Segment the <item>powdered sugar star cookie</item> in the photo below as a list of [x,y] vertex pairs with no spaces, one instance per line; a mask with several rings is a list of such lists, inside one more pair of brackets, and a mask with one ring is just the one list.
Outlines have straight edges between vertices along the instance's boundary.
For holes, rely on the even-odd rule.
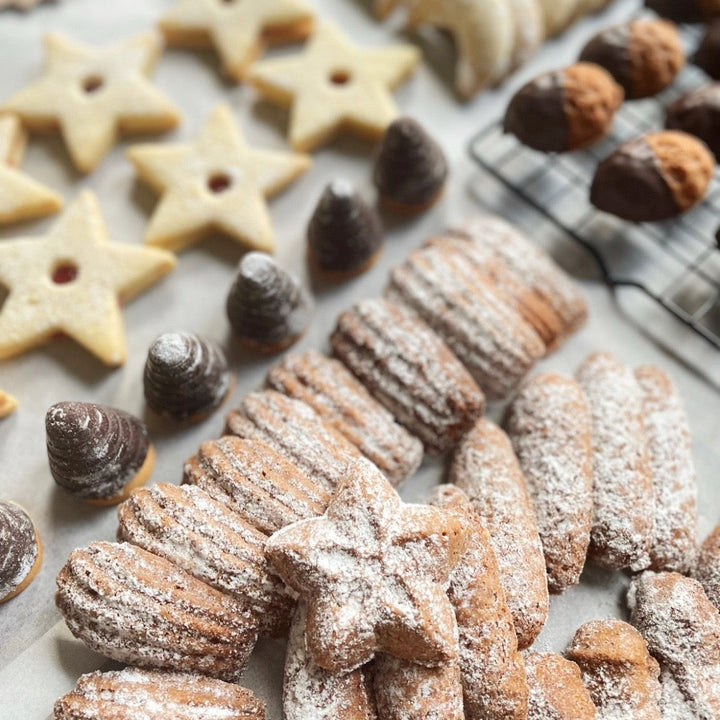
[[312,36],[302,53],[289,57],[275,58],[256,63],[250,68],[248,79],[272,101],[282,105],[292,105],[289,136],[291,145],[297,150],[309,151],[326,142],[340,130],[347,129],[374,139],[378,139],[399,113],[389,92],[412,72],[421,57],[418,49],[410,45],[399,45],[376,48],[358,48],[334,25],[324,22]]
[[242,135],[229,107],[221,103],[208,117],[195,143],[177,144],[149,144],[132,147],[128,153],[142,179],[163,196],[151,219],[145,235],[145,242],[177,251],[196,241],[214,227],[249,248],[271,252],[274,248],[274,236],[265,198],[278,192],[308,168],[311,162],[307,156],[294,154],[251,149]]
[[249,66],[261,53],[265,43],[290,42],[303,39],[311,33],[313,28],[313,12],[307,5],[299,0],[243,0],[239,2],[230,0],[178,0],[161,18],[159,25],[169,44],[184,47],[197,47],[214,46],[221,57],[224,70],[235,80],[242,80]]
[[163,46],[159,33],[145,32],[106,48],[98,48],[79,43],[59,34],[52,33],[45,36],[46,67],[39,79],[10,97],[1,109],[17,113],[27,128],[34,131],[59,129],[75,166],[82,172],[92,171],[116,141],[119,133],[161,132],[177,126],[180,115],[168,98],[151,84],[147,77]]
[[14,412],[18,405],[16,398],[9,394],[1,390],[0,391],[0,419],[6,417]]
[[108,242],[107,232],[94,194],[85,191],[73,202],[48,235],[37,238],[21,238],[0,243],[0,283],[8,288],[9,293],[0,313],[0,360],[14,356],[49,339],[57,332],[64,332],[110,366],[123,365],[126,353],[123,325],[118,300],[126,300],[152,284],[174,267],[175,259],[171,254],[161,250]]
[[64,204],[61,196],[31,178],[17,169],[24,153],[26,137],[17,116],[13,115],[0,116],[0,223],[10,223],[56,212]]
[[459,520],[450,514],[429,506],[404,504],[380,471],[363,458],[352,463],[323,516],[298,522],[275,533],[266,543],[266,554],[280,576],[303,596],[308,605],[307,645],[317,665],[332,672],[347,672],[366,663],[379,651],[431,666],[440,664],[457,656],[457,630],[453,609],[446,593],[451,569],[466,541]]

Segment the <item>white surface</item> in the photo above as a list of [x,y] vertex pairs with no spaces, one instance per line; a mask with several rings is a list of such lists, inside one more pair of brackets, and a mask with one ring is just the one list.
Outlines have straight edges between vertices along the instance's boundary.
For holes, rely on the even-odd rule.
[[[79,503],[56,488],[49,474],[44,443],[44,413],[51,404],[68,398],[104,402],[143,416],[142,371],[147,347],[159,332],[171,329],[198,331],[225,344],[238,378],[235,400],[259,384],[270,361],[251,358],[231,342],[224,312],[225,295],[241,252],[230,240],[214,239],[182,254],[176,272],[125,308],[129,357],[126,367],[110,372],[69,340],[61,340],[0,366],[0,386],[18,396],[21,404],[16,414],[0,424],[0,497],[18,501],[31,511],[47,550],[42,570],[28,590],[0,609],[0,719],[5,720],[41,720],[50,714],[55,697],[70,689],[78,675],[105,663],[70,637],[53,604],[54,578],[72,548],[99,539],[114,539],[115,509],[98,509]],[[326,347],[326,338],[338,312],[359,298],[380,293],[389,268],[430,235],[474,212],[481,201],[535,230],[534,217],[520,214],[470,162],[465,149],[471,135],[499,114],[510,91],[540,70],[571,61],[591,31],[632,10],[635,2],[619,0],[612,13],[579,24],[571,32],[547,46],[534,61],[500,91],[487,93],[468,105],[457,104],[446,81],[453,74],[445,51],[437,52],[438,63],[427,63],[396,95],[403,110],[419,118],[442,143],[451,161],[452,175],[445,197],[432,211],[413,221],[388,220],[389,230],[383,259],[370,273],[338,287],[314,287],[319,304],[312,326],[298,347]],[[685,362],[665,353],[649,336],[667,334],[666,346],[696,358],[707,373],[720,379],[720,355],[650,306],[623,295],[620,306],[594,278],[590,261],[576,249],[538,227],[534,234],[567,264],[579,269],[592,312],[588,326],[542,367],[572,372],[590,350],[608,349],[630,363],[657,362],[674,376],[690,410],[700,482],[701,531],[704,535],[719,518],[720,490],[718,483],[720,420],[718,393]],[[46,30],[60,30],[82,40],[103,43],[143,30],[169,5],[169,0],[61,0],[28,14],[0,13],[0,98],[35,78],[42,64],[41,35]],[[155,80],[183,109],[183,122],[173,138],[192,138],[206,115],[221,98],[231,102],[250,142],[263,147],[285,148],[286,113],[259,101],[252,89],[223,83],[213,54],[168,50],[157,65]],[[88,186],[97,193],[113,239],[138,243],[155,197],[135,182],[121,143],[90,178],[77,177],[57,139],[33,138],[23,168],[69,197]],[[278,260],[308,281],[304,257],[304,228],[321,189],[331,178],[346,177],[371,196],[369,145],[348,139],[315,153],[312,170],[270,205],[279,243]],[[562,651],[578,624],[590,618],[622,614],[624,575],[590,570],[579,587],[552,601],[550,620],[537,646]],[[203,440],[217,436],[222,428],[222,412],[199,425],[181,429],[147,418],[159,454],[153,481],[180,481],[182,463]],[[337,20],[356,41],[372,44],[398,39],[393,21],[382,26],[371,18],[363,0],[312,0],[320,15]],[[283,644],[263,643],[254,655],[245,681],[268,701],[268,720],[278,720]],[[406,499],[420,500],[442,475],[440,462],[427,463],[401,492]],[[40,232],[54,221],[49,220],[0,231],[0,237]]]

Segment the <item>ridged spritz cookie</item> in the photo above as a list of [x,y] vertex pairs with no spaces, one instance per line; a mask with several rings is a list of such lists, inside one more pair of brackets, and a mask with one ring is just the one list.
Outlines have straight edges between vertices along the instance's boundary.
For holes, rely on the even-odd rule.
[[164,46],[159,33],[150,31],[132,37],[106,48],[96,48],[70,39],[63,35],[51,33],[45,36],[45,68],[40,78],[5,101],[0,109],[16,113],[30,131],[60,130],[75,167],[85,173],[94,170],[121,134],[155,133],[169,130],[177,125],[180,118],[177,110],[167,97],[151,84],[147,77]]
[[531,646],[542,629],[547,617],[549,601],[545,562],[535,516],[522,472],[507,435],[489,420],[482,418],[463,439],[454,456],[450,470],[450,481],[465,492],[490,535],[500,571],[500,578],[514,622],[520,649]]
[[705,540],[701,547],[697,565],[694,575],[697,580],[702,584],[709,599],[720,612],[720,524]]

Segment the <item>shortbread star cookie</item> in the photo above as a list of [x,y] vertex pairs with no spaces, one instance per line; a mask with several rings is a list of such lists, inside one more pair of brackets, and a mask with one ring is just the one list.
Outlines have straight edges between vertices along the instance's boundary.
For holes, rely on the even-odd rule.
[[212,0],[178,0],[161,18],[159,25],[169,45],[181,47],[214,47],[220,56],[224,71],[238,82],[243,79],[249,66],[262,52],[265,44],[291,42],[304,39],[312,32],[314,22],[312,9],[299,0],[244,0],[240,2]]
[[26,138],[18,117],[14,115],[0,116],[0,223],[10,223],[50,214],[59,210],[63,203],[61,196],[31,178],[17,169],[24,153]]
[[0,419],[7,417],[17,409],[18,403],[15,397],[1,390],[0,391]]
[[163,47],[159,33],[145,32],[106,48],[98,48],[79,43],[59,34],[51,33],[45,36],[45,68],[39,79],[10,97],[0,109],[17,113],[26,127],[33,131],[41,131],[59,129],[75,166],[79,171],[87,173],[94,169],[117,140],[119,134],[162,132],[175,127],[179,121],[179,113],[169,99],[149,82],[147,77]]
[[124,364],[126,352],[122,318],[118,301],[127,300],[155,282],[175,266],[173,255],[161,250],[108,242],[107,231],[94,194],[85,191],[75,200],[48,235],[37,238],[21,238],[0,243],[0,283],[10,291],[0,313],[0,360],[14,356],[51,338],[56,333],[63,331],[109,366],[118,366]]
[[250,68],[248,79],[270,100],[279,104],[292,106],[289,135],[290,142],[295,150],[309,151],[327,142],[340,130],[349,130],[372,139],[380,138],[389,124],[397,117],[398,112],[390,92],[414,70],[421,57],[418,49],[410,45],[399,45],[376,48],[358,48],[334,25],[324,22],[310,39],[302,53],[289,57],[275,58],[256,63]]
[[452,566],[464,548],[464,534],[459,520],[453,515],[429,506],[404,504],[388,481],[374,465],[364,458],[349,464],[346,477],[340,484],[324,515],[287,526],[273,535],[266,544],[266,554],[277,572],[308,604],[307,643],[316,665],[335,673],[348,672],[371,660],[378,650],[431,667],[457,658],[457,631],[454,612],[446,593]]
[[194,143],[172,144],[148,144],[131,147],[128,153],[141,178],[163,196],[151,219],[145,235],[146,243],[177,251],[183,249],[214,229],[220,230],[248,248],[272,252],[275,246],[273,230],[265,199],[281,190],[310,166],[308,156],[251,149],[243,137],[228,105],[221,104],[210,114]]

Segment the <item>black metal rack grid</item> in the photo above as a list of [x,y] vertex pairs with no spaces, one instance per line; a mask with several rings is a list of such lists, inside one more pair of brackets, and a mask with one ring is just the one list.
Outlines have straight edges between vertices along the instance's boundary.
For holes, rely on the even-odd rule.
[[[589,202],[589,187],[597,164],[622,143],[650,131],[664,128],[665,107],[675,99],[710,81],[698,68],[688,65],[669,89],[655,98],[624,103],[616,116],[611,134],[602,142],[587,150],[563,154],[547,155],[523,146],[513,137],[503,133],[501,120],[496,122],[472,138],[470,155],[508,189],[534,208],[586,249],[596,260],[604,281],[611,287],[632,287],[643,292],[720,350],[720,249],[714,237],[720,223],[720,180],[716,177],[705,200],[698,207],[670,221],[656,223],[632,224],[596,210]],[[686,47],[695,48],[701,31],[698,27],[687,26],[682,29]]]

